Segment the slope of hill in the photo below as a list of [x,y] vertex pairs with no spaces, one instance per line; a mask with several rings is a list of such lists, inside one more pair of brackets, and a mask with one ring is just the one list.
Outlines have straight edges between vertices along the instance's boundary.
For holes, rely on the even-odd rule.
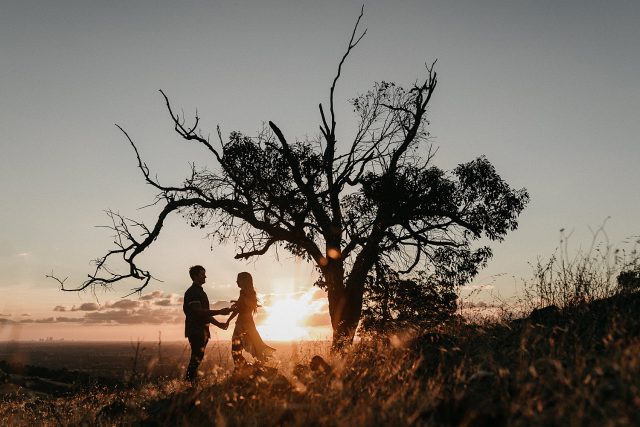
[[[43,392],[29,393],[28,386],[5,394],[0,411],[0,418],[5,425],[31,425],[35,422],[56,425],[96,424],[153,425],[463,425],[471,426],[534,425],[640,425],[640,293],[616,296],[569,308],[562,311],[551,308],[533,313],[529,318],[483,324],[455,322],[437,331],[425,331],[409,339],[400,337],[371,337],[357,344],[344,357],[334,357],[327,366],[319,359],[300,359],[291,372],[269,367],[250,367],[231,373],[223,369],[212,369],[195,388],[179,380],[132,383],[126,388],[96,387],[78,394],[72,391],[61,397]],[[5,373],[2,380],[4,389],[12,386],[12,374]]]

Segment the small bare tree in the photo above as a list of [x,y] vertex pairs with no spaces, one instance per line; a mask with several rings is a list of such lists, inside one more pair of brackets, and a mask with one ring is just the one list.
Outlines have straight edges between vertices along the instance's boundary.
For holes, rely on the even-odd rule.
[[[376,262],[382,260],[399,272],[408,272],[419,266],[426,270],[436,265],[473,263],[476,267],[483,265],[492,254],[488,246],[473,250],[470,243],[483,236],[498,241],[517,226],[517,217],[528,201],[527,191],[510,189],[484,157],[460,165],[448,174],[432,164],[433,155],[429,141],[427,109],[437,84],[437,76],[433,64],[426,66],[426,76],[406,90],[395,83],[381,82],[351,101],[360,124],[350,144],[340,145],[336,136],[335,92],[345,61],[367,32],[358,30],[363,14],[361,10],[330,88],[327,108],[319,104],[321,137],[316,140],[290,141],[273,121],[254,138],[234,131],[225,140],[218,126],[217,141],[212,141],[200,131],[198,115],[189,125],[184,117],[175,113],[167,95],[161,91],[176,132],[182,139],[199,144],[212,156],[216,166],[213,170],[192,168],[190,176],[179,186],[163,186],[153,177],[131,137],[120,127],[135,152],[139,167],[146,181],[158,191],[155,202],[163,207],[152,228],[109,211],[117,247],[96,261],[96,269],[83,284],[71,291],[98,285],[107,286],[127,278],[139,279],[142,283],[135,291],[141,291],[152,277],[149,271],[139,268],[135,258],[157,239],[168,215],[174,212],[182,214],[192,226],[206,229],[209,236],[222,242],[233,241],[240,248],[235,258],[246,259],[265,254],[277,245],[313,263],[322,275],[318,285],[327,291],[335,349],[352,341],[361,316],[366,279]],[[125,273],[118,273],[108,268],[108,261],[121,256],[129,267]]]

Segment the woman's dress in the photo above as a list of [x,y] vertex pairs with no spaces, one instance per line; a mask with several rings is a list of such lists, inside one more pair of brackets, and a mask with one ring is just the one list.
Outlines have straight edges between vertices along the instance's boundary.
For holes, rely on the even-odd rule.
[[242,348],[258,360],[264,361],[276,350],[265,344],[256,328],[253,318],[253,308],[243,298],[242,293],[236,304],[238,311],[238,316],[233,333],[232,340],[232,351],[234,353],[234,360],[240,355]]

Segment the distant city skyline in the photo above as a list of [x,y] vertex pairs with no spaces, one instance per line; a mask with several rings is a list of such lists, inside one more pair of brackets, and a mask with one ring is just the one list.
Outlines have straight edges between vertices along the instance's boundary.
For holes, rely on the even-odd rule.
[[[208,273],[207,293],[212,301],[228,301],[236,297],[235,275],[250,270],[265,301],[314,301],[314,314],[297,320],[314,337],[331,334],[322,290],[311,288],[317,276],[312,265],[280,251],[278,261],[272,252],[251,263],[235,260],[233,244],[220,247],[176,215],[170,218],[155,246],[143,256],[141,264],[163,282],[152,281],[142,294],[123,298],[135,284],[93,292],[65,293],[45,274],[55,273],[78,285],[92,269],[90,262],[111,247],[110,231],[96,226],[108,224],[105,208],[131,217],[151,221],[156,210],[139,208],[153,202],[154,190],[144,183],[130,146],[114,124],[122,125],[136,142],[143,158],[162,183],[180,183],[188,173],[190,161],[202,167],[211,163],[203,150],[175,138],[159,89],[188,117],[198,111],[204,133],[220,125],[224,136],[235,130],[254,135],[266,121],[273,120],[290,139],[315,136],[320,121],[317,105],[328,100],[329,89],[362,3],[353,1],[297,2],[292,0],[87,2],[76,0],[26,2],[7,0],[0,15],[0,89],[1,197],[0,224],[0,340],[41,338],[155,340],[159,330],[168,340],[183,339],[180,298],[190,283],[187,270],[192,264],[204,264]],[[519,228],[500,243],[491,243],[495,257],[467,289],[485,287],[509,298],[532,272],[529,263],[551,255],[558,244],[560,228],[570,234],[570,249],[591,244],[591,232],[609,218],[605,228],[610,243],[623,247],[639,233],[640,203],[635,187],[640,180],[640,121],[640,85],[636,79],[640,68],[640,3],[620,0],[606,3],[594,1],[403,1],[377,0],[366,2],[362,24],[368,33],[346,62],[336,93],[339,142],[348,143],[357,122],[347,101],[383,79],[408,86],[424,74],[424,64],[436,60],[439,82],[429,112],[437,165],[446,170],[485,154],[512,188],[527,188],[532,200],[519,219]]]

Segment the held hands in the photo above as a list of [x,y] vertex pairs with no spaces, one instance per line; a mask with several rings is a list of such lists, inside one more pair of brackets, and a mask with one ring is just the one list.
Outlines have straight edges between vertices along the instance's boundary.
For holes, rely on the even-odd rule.
[[[209,323],[213,324],[219,328],[224,330],[228,329],[230,322],[235,316],[237,313],[237,304],[232,300],[232,306],[228,307],[217,310],[209,310],[209,314],[210,318]],[[227,315],[231,313],[231,315],[224,324],[215,319],[213,316],[220,315]]]
[[222,323],[213,318],[211,318],[210,322],[219,328],[225,330],[227,329],[229,325],[228,322],[224,323]]

